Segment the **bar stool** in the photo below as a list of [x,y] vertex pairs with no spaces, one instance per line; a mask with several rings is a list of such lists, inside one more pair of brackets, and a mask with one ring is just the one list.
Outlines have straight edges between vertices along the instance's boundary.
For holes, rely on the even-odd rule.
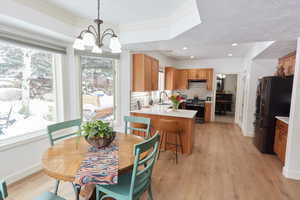
[[[180,147],[181,151],[181,153],[183,153],[183,149],[181,137],[182,132],[183,132],[177,120],[169,120],[161,119],[159,122],[159,127],[158,129],[161,135],[160,148],[161,148],[163,141],[164,143],[164,150],[166,150],[167,145],[174,147],[175,147],[175,153],[176,165],[178,162],[178,147]],[[175,143],[172,143],[168,141],[168,136],[170,135],[175,135]],[[159,155],[161,151],[160,149],[159,153]]]

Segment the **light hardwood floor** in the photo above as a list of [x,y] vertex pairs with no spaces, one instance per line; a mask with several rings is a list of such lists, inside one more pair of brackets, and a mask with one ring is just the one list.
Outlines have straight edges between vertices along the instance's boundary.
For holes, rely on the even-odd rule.
[[[278,159],[272,155],[266,155],[259,153],[253,145],[251,138],[243,137],[239,128],[235,125],[227,123],[210,123],[196,126],[195,147],[192,155],[188,156],[180,156],[178,165],[175,165],[172,153],[162,153],[155,168],[153,176],[153,191],[155,199],[160,200],[300,200],[300,182],[289,180],[283,177],[281,173],[281,165]],[[28,200],[32,199],[43,191],[48,190],[53,190],[53,181],[41,172],[32,176],[9,187],[9,191],[13,200]],[[70,200],[74,199],[72,188],[70,184],[64,183],[60,189],[60,194]]]

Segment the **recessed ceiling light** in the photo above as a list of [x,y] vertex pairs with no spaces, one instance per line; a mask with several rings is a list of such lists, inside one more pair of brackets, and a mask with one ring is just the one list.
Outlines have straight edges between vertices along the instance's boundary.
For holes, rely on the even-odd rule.
[[229,53],[228,56],[231,57],[234,55],[231,53]]
[[232,46],[238,46],[238,43],[232,43]]
[[190,56],[191,59],[195,58],[193,57],[195,56]]
[[186,47],[181,48],[184,50],[185,50],[189,49]]

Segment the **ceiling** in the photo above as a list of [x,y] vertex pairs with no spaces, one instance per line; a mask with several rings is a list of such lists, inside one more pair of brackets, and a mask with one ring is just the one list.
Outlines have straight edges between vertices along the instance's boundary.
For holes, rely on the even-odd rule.
[[297,50],[297,40],[290,40],[288,41],[277,41],[273,43],[270,47],[265,50],[259,55],[254,59],[272,59],[279,58],[290,53]]
[[[258,0],[195,0],[197,3],[202,23],[183,33],[169,40],[159,39],[156,34],[152,42],[138,42],[134,44],[129,44],[124,48],[137,51],[157,51],[174,58],[179,59],[186,59],[190,56],[195,56],[195,58],[221,58],[228,57],[228,54],[232,54],[232,57],[244,57],[252,47],[255,42],[270,41],[293,41],[300,36],[300,1],[294,0],[270,0],[266,1]],[[181,6],[184,1],[180,0],[153,0],[149,1],[143,0],[102,0],[102,18],[107,21],[121,25],[126,24],[142,23],[151,20],[166,18],[174,13]],[[96,15],[96,0],[74,0],[70,1],[52,0],[47,0],[49,3],[54,4],[73,14],[81,17],[94,19]],[[272,45],[274,49],[272,53],[265,52],[264,57],[272,57],[277,56],[281,53],[275,53],[277,47]],[[231,43],[238,43],[238,46],[233,47]],[[144,33],[149,31],[147,29],[143,29]],[[140,33],[134,36],[139,38]],[[187,50],[183,50],[182,47],[187,47]],[[275,43],[275,44],[279,45],[282,43]]]
[[[144,0],[132,0],[128,1],[122,0],[101,0],[101,18],[105,21],[116,24],[131,23],[140,22],[148,20],[153,20],[153,18],[164,18],[169,16],[176,9],[184,2],[181,0],[152,0],[148,1]],[[97,16],[97,0],[46,0],[49,2],[63,8],[68,11],[81,17],[86,18],[95,19]]]
[[[265,41],[278,41],[294,40],[300,36],[300,1],[272,0],[267,1],[255,0],[247,1],[249,0],[197,0],[202,23],[194,28],[169,41],[156,42],[152,48],[175,50],[171,54],[179,59],[186,58],[186,55],[192,55],[199,58],[204,58],[227,57],[227,53],[232,53],[234,57],[241,57],[245,56],[252,46],[251,43]],[[189,51],[180,50],[183,46],[191,47]],[[234,48],[230,45],[233,43],[239,43],[240,45]]]

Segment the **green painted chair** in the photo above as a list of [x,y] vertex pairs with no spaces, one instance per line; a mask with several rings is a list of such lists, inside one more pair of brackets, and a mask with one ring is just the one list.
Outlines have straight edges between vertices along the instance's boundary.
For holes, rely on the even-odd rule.
[[6,183],[4,181],[0,181],[0,200],[3,200],[8,197],[7,188]]
[[[53,194],[54,193],[47,192],[45,193],[40,196],[34,199],[37,200],[66,200],[63,198],[58,196]],[[0,181],[0,200],[3,200],[7,198],[8,196],[6,183],[4,181]]]
[[[102,200],[106,198],[113,198],[119,200],[130,200],[139,199],[144,192],[148,191],[148,198],[151,200],[153,199],[151,188],[151,178],[153,167],[157,159],[158,152],[159,148],[160,136],[158,132],[151,138],[142,142],[142,143],[135,145],[134,149],[134,153],[135,157],[134,164],[132,172],[122,175],[118,177],[118,184],[114,185],[96,185],[96,200]],[[148,155],[143,159],[140,158],[141,154],[148,151]]]
[[[77,134],[78,134],[78,130],[80,129],[81,123],[81,119],[74,119],[76,120],[72,120],[58,123],[50,125],[47,128],[48,135],[51,147],[52,146],[53,146],[55,142],[63,139],[69,137],[73,136]],[[74,132],[65,134],[61,136],[54,137],[54,135],[53,134],[59,131],[61,131],[69,128],[77,128]],[[58,190],[60,182],[59,180],[56,180],[54,195],[57,195]],[[74,191],[75,191],[77,197],[77,193],[78,191],[75,185],[72,183]]]
[[[140,117],[132,116],[126,116],[124,117],[125,127],[125,134],[128,134],[130,130],[130,133],[132,133],[132,131],[136,131],[144,133],[144,136],[146,139],[149,138],[150,134],[151,123],[151,119],[149,118]],[[130,123],[134,123],[134,126],[129,126]]]

